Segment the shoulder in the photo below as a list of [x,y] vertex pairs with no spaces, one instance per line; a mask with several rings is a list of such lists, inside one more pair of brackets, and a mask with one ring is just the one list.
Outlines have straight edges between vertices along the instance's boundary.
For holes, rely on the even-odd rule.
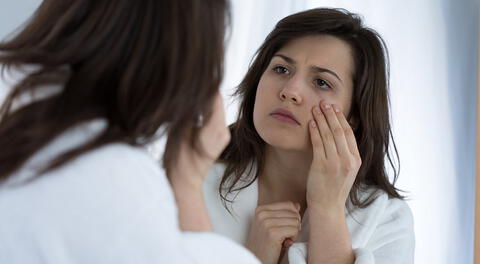
[[[98,215],[104,213],[103,208],[120,212],[135,208],[139,205],[154,204],[162,200],[164,205],[174,204],[172,193],[163,171],[147,153],[142,149],[122,143],[112,143],[85,153],[59,168],[43,174],[29,182],[11,186],[4,186],[1,196],[13,203],[25,208],[25,212],[40,212],[41,208],[50,207],[54,204],[56,208],[73,208],[93,212]],[[30,174],[27,170],[24,174]]]
[[[4,221],[0,233],[13,236],[22,230],[27,230],[35,236],[41,237],[40,230],[49,230],[60,237],[78,238],[79,248],[93,246],[118,240],[122,241],[122,236],[136,236],[140,234],[153,233],[159,231],[158,221],[168,228],[176,225],[176,208],[173,194],[166,178],[159,167],[141,150],[125,144],[110,144],[82,155],[58,169],[42,175],[30,182],[17,186],[5,186],[0,191],[0,216]],[[11,212],[8,208],[15,208],[15,212]],[[133,225],[138,228],[132,229]]]
[[156,174],[160,173],[160,166],[148,154],[144,149],[126,144],[122,143],[112,143],[91,151],[79,157],[70,164],[66,164],[66,168],[70,167],[74,169],[92,170],[101,172],[106,170],[110,172],[114,171],[120,174],[130,174],[133,170],[137,176],[146,173],[152,173]]
[[366,209],[377,213],[381,213],[383,221],[400,221],[405,222],[405,224],[413,225],[413,216],[410,208],[406,201],[402,199],[391,197],[384,191],[379,189],[371,188],[365,192],[366,195],[372,194],[375,199]]
[[387,193],[382,190],[374,188],[369,188],[361,193],[361,198],[370,197],[374,198],[373,202],[364,208],[355,208],[347,214],[347,224],[352,240],[352,244],[354,248],[366,248],[372,252],[380,250],[389,256],[395,251],[404,252],[405,257],[410,256],[414,250],[415,240],[413,215],[407,202],[401,199],[389,197]]
[[148,154],[145,150],[122,143],[113,143],[88,152],[80,156],[56,170],[50,173],[60,179],[62,177],[66,179],[76,177],[80,177],[86,181],[100,183],[105,182],[115,182],[119,187],[121,183],[129,183],[125,186],[133,186],[164,177],[163,171],[160,167]]
[[409,226],[413,227],[413,215],[411,210],[407,202],[401,199],[397,198],[390,198],[385,194],[387,197],[385,204],[384,217],[384,222],[402,222],[404,226]]
[[[107,145],[86,153],[57,171],[51,172],[54,174],[62,174],[58,178],[63,177],[68,185],[68,181],[74,181],[77,188],[84,186],[84,192],[89,192],[93,188],[103,189],[103,192],[109,192],[114,196],[129,196],[132,201],[144,199],[151,199],[160,195],[165,199],[171,194],[170,187],[163,170],[148,154],[143,148],[135,147],[122,143],[115,143]],[[81,183],[74,179],[75,177],[82,178]],[[90,187],[94,184],[99,187]]]
[[362,193],[360,197],[370,197],[374,198],[373,202],[364,208],[354,208],[354,209],[349,216],[349,225],[352,230],[357,229],[361,229],[372,234],[377,233],[390,234],[394,233],[411,236],[413,237],[413,231],[414,223],[412,211],[406,201],[398,198],[391,198],[385,191],[374,188],[369,188]]

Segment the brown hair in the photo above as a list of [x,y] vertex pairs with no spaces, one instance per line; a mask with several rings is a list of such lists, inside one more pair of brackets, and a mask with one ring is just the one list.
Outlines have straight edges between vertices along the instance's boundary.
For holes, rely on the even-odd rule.
[[[55,158],[42,172],[57,168],[81,154],[111,142],[122,142],[132,145],[143,145],[153,140],[159,127],[164,124],[169,137],[164,157],[164,166],[168,169],[176,157],[180,140],[187,131],[191,131],[191,144],[195,147],[198,130],[195,125],[196,117],[203,113],[205,122],[210,118],[212,96],[217,92],[223,73],[224,31],[229,18],[227,1],[223,0],[200,1],[196,0],[175,1],[159,0],[134,1],[128,0],[102,1],[90,0],[45,0],[26,24],[13,38],[0,44],[0,62],[3,66],[2,70],[31,64],[41,66],[12,88],[0,111],[0,182],[4,182],[11,174],[22,166],[28,158],[65,130],[79,123],[97,118],[105,118],[109,125],[98,137],[87,143]],[[41,85],[62,84],[63,88],[59,93],[28,104],[18,109],[13,109],[12,105],[21,95],[38,90]]]
[[[369,187],[373,187],[383,190],[391,197],[403,199],[394,185],[399,173],[392,160],[389,150],[389,141],[391,136],[396,157],[399,162],[397,149],[392,135],[389,118],[388,78],[389,74],[387,49],[383,40],[374,30],[364,27],[360,17],[343,9],[318,8],[305,11],[288,16],[279,21],[275,27],[258,50],[250,67],[243,80],[234,94],[241,98],[241,104],[237,121],[230,126],[232,140],[220,157],[222,162],[226,163],[226,168],[219,188],[220,194],[225,204],[232,201],[227,198],[227,194],[247,187],[254,182],[263,168],[265,143],[255,129],[253,121],[253,113],[256,91],[260,78],[276,52],[290,41],[301,37],[315,35],[331,35],[343,40],[351,46],[353,53],[355,68],[353,79],[354,87],[351,112],[347,118],[351,121],[354,117],[356,125],[354,132],[358,145],[362,163],[351,191],[349,197],[353,205],[362,208],[367,206],[375,199],[374,192],[365,199],[360,199],[360,192]],[[393,183],[390,183],[385,166],[386,156],[394,172]],[[248,168],[247,175],[251,176],[252,162],[256,163],[257,170],[255,175],[248,179],[242,178]]]

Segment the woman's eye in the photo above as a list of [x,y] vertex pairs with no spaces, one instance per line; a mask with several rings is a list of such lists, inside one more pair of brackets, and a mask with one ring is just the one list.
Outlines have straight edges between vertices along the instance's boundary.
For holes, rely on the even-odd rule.
[[315,82],[315,84],[319,87],[323,89],[328,89],[332,88],[330,86],[325,80],[321,79],[316,79]]
[[273,68],[273,71],[279,74],[289,74],[289,70],[286,68],[281,66],[277,66]]

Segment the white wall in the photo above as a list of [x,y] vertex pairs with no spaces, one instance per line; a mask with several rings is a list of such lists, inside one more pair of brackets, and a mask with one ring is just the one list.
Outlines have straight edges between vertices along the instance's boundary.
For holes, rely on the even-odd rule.
[[[227,74],[223,88],[225,94],[239,83],[254,52],[278,19],[295,12],[314,7],[341,7],[362,14],[367,25],[377,30],[387,42],[391,59],[391,97],[394,134],[399,151],[401,163],[401,170],[398,186],[402,189],[407,190],[415,220],[416,244],[416,263],[461,264],[473,262],[473,239],[474,221],[476,89],[478,30],[478,1],[472,0],[413,0],[393,1],[371,0],[354,1],[350,0],[324,0],[278,1],[232,0],[234,17],[233,34],[227,56]],[[233,103],[228,106],[228,122],[235,120],[237,104]]]
[[19,27],[22,23],[26,21],[35,10],[42,0],[3,0],[0,4],[0,39],[3,39],[9,35],[13,31]]

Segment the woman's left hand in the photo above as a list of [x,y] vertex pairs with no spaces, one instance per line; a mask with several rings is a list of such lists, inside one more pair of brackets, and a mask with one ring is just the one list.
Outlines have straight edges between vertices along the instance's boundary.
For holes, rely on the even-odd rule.
[[344,206],[361,164],[361,159],[354,134],[342,111],[337,106],[321,101],[319,107],[317,106],[312,109],[314,120],[310,121],[309,128],[310,136],[313,149],[313,158],[308,178],[307,187],[307,201],[309,207],[313,206],[327,210],[336,209],[343,211]]

